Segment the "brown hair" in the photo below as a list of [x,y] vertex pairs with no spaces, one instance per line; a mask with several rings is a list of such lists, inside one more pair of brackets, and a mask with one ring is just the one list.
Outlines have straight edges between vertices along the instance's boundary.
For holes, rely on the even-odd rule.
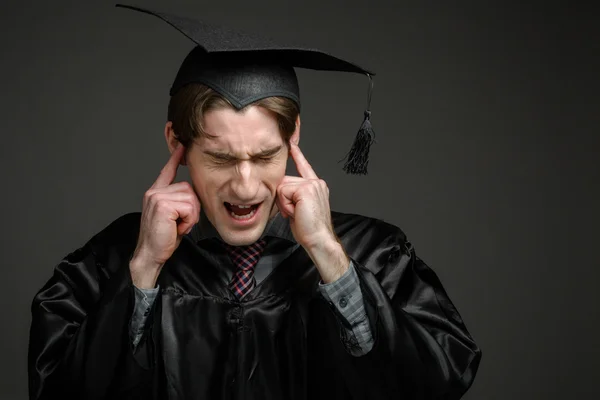
[[[203,128],[203,117],[205,113],[211,110],[230,107],[236,109],[229,101],[217,92],[203,84],[192,83],[181,88],[170,100],[168,107],[168,120],[172,122],[174,131],[180,143],[187,148],[195,138],[210,136]],[[252,105],[260,106],[270,111],[277,120],[282,137],[287,144],[294,131],[299,110],[295,102],[290,99],[282,97],[269,97],[252,103]]]

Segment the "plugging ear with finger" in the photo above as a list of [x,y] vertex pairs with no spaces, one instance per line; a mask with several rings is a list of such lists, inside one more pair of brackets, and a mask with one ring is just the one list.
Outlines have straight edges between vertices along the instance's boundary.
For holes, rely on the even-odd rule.
[[[164,133],[170,153],[173,153],[177,147],[180,143],[179,139],[174,130],[173,129],[173,125],[171,121],[168,121],[165,126]],[[186,148],[182,157],[179,163],[182,167],[187,165],[186,157],[187,155],[187,148]]]
[[184,235],[190,232],[193,226],[198,222],[201,208],[199,200],[191,185],[187,182],[174,183],[178,168],[182,161],[186,148],[178,142],[168,161],[153,184],[144,195],[140,229],[137,245],[130,264],[130,268],[134,284],[139,288],[154,288],[159,274],[162,267],[179,245]]
[[277,190],[277,204],[282,215],[290,219],[290,227],[297,242],[302,245],[314,262],[324,282],[333,282],[343,275],[348,268],[349,259],[336,236],[332,225],[329,198],[329,189],[325,181],[319,178],[297,144],[298,136],[293,136],[290,142],[290,154],[301,177],[285,176]]

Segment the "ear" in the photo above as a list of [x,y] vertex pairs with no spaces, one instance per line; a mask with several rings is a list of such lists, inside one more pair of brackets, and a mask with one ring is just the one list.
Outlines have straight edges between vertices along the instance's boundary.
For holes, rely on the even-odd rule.
[[[165,126],[164,133],[168,148],[171,155],[175,149],[180,142],[173,129],[171,121],[168,121]],[[186,165],[186,153],[184,153],[180,165]]]
[[296,127],[294,132],[290,138],[290,141],[295,144],[298,145],[300,138],[300,130],[301,124],[300,115],[298,115],[296,121]]

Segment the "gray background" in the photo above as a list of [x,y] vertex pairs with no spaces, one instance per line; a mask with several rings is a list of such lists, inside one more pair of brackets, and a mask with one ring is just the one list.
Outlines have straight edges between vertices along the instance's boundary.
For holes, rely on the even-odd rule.
[[[285,1],[139,1],[135,3],[193,15],[291,41],[317,46],[377,71],[372,108],[377,139],[367,177],[345,176],[337,162],[346,153],[360,124],[366,99],[367,79],[360,75],[299,71],[304,105],[301,147],[314,168],[330,185],[333,209],[376,216],[399,225],[415,244],[417,252],[436,270],[484,353],[479,373],[466,399],[553,399],[600,398],[600,370],[598,270],[599,177],[599,16],[590,6],[520,6],[499,2],[476,5],[451,5],[447,2]],[[55,263],[121,214],[141,209],[141,197],[169,156],[162,136],[170,83],[192,43],[155,18],[114,7],[110,1],[2,2],[0,17],[2,54],[0,111],[3,138],[0,161],[2,176],[2,306],[0,399],[26,399],[26,359],[31,298],[51,274]]]

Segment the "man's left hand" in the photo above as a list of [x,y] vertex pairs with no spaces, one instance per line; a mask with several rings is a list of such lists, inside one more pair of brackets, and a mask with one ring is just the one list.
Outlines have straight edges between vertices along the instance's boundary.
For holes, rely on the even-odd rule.
[[285,176],[277,189],[277,204],[282,216],[289,218],[292,232],[297,242],[303,246],[317,267],[325,283],[333,282],[340,277],[347,271],[350,261],[333,230],[329,200],[329,189],[325,181],[318,177],[296,143],[290,142],[290,154],[301,177]]

